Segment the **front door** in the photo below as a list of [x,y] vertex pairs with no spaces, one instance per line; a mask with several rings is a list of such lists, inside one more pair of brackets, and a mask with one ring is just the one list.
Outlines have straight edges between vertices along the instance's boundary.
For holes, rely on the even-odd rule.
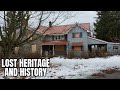
[[43,45],[42,48],[42,55],[47,55],[48,53],[48,56],[53,55],[53,45]]

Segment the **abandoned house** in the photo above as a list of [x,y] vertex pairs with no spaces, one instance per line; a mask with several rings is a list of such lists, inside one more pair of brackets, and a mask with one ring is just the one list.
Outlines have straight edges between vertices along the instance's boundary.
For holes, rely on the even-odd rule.
[[[16,47],[16,51],[18,54],[18,51],[22,52],[22,54],[27,53],[38,53],[42,55],[47,54],[55,56],[67,55],[69,51],[73,51],[76,56],[80,56],[80,53],[83,51],[92,51],[94,49],[101,50],[99,49],[104,49],[108,52],[113,52],[117,53],[120,52],[120,43],[115,43],[109,42],[94,38],[91,34],[90,25],[90,23],[77,23],[73,24],[67,25],[51,26],[50,24],[49,28],[45,26],[40,27],[37,31],[36,34],[36,35],[40,35],[43,34],[42,42],[40,38],[34,41],[19,48],[20,47]],[[33,38],[33,37],[29,39],[32,40]],[[30,33],[28,34],[29,36],[30,34]],[[31,30],[29,31],[31,32]]]

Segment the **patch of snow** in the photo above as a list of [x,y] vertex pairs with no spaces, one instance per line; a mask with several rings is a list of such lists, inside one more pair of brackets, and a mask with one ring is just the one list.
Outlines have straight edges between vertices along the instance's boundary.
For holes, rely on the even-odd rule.
[[66,79],[79,79],[84,78],[84,79],[88,76],[93,75],[91,74],[96,73],[100,71],[101,70],[108,68],[116,67],[120,68],[120,56],[110,56],[112,57],[104,58],[98,58],[82,59],[66,59],[58,57],[52,58],[50,61],[51,64],[56,65],[60,65],[57,67],[49,68],[47,72],[47,73],[46,77],[35,77],[38,79],[52,79],[61,77],[61,76],[65,78]]
[[58,57],[55,57],[50,59],[50,65],[53,66],[47,69],[47,73],[45,77],[26,77],[26,79],[85,79],[89,76],[95,73],[100,72],[100,70],[107,69],[107,68],[111,68],[115,67],[120,68],[120,56],[110,56],[112,57],[102,58],[97,58],[81,59],[66,59]]

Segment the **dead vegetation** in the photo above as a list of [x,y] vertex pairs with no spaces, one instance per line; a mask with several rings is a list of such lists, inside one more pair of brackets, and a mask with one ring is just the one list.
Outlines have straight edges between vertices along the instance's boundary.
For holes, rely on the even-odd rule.
[[99,70],[102,72],[92,74],[91,76],[104,77],[105,77],[106,74],[112,74],[118,72],[120,72],[118,69],[120,68],[114,67],[112,68],[108,68],[104,70]]
[[95,73],[90,76],[94,76],[105,77],[105,74],[103,73]]
[[103,70],[100,71],[106,74],[111,74],[116,72],[120,72],[118,69],[119,68],[107,68],[109,69]]

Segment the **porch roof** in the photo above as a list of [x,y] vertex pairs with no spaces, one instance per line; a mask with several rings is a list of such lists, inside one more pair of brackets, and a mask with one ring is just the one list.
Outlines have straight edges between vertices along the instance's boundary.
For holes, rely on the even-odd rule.
[[83,46],[83,43],[81,42],[74,42],[73,41],[72,46]]
[[55,41],[46,41],[42,42],[42,45],[67,45],[68,43],[68,41],[62,41],[64,40],[60,41],[62,40],[58,41],[59,40]]

